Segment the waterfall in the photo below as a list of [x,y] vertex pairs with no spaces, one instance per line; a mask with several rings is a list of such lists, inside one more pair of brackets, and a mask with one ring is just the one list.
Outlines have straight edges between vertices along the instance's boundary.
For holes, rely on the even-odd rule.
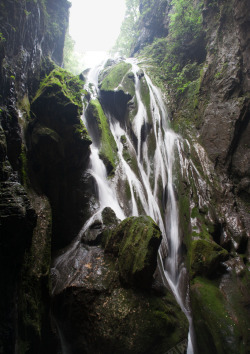
[[[171,129],[166,108],[160,91],[152,82],[146,73],[142,75],[148,88],[150,101],[148,108],[144,103],[141,91],[141,70],[134,59],[126,59],[127,63],[131,64],[135,87],[135,98],[137,105],[137,110],[131,123],[133,132],[136,137],[136,142],[131,138],[129,130],[125,127],[109,112],[105,112],[109,125],[117,147],[118,161],[114,177],[108,178],[106,168],[99,155],[99,147],[93,143],[91,149],[89,172],[93,177],[96,183],[98,206],[96,210],[83,227],[78,238],[72,245],[67,252],[56,259],[54,266],[55,268],[68,257],[73,257],[82,234],[96,219],[101,219],[101,212],[107,206],[111,207],[121,220],[129,216],[137,216],[143,213],[150,216],[160,227],[163,237],[158,256],[158,266],[164,282],[166,286],[170,286],[181,308],[188,318],[190,325],[190,330],[188,344],[188,353],[193,353],[192,338],[192,321],[190,316],[188,286],[183,290],[183,286],[186,276],[186,271],[180,253],[179,219],[178,204],[176,199],[175,180],[174,170],[176,162],[175,155],[179,153],[181,161],[182,155],[182,138]],[[98,97],[98,75],[103,65],[89,71],[85,86],[86,90],[90,91],[92,99]],[[125,208],[125,203],[119,195],[119,181],[126,181],[130,191],[129,207]],[[124,157],[124,141],[126,141],[126,147],[131,157],[136,159],[137,171],[135,171]],[[153,151],[149,149],[149,142],[150,138],[154,143]],[[87,119],[83,113],[83,120],[89,132]],[[142,137],[142,132],[145,126],[149,127],[147,132]]]

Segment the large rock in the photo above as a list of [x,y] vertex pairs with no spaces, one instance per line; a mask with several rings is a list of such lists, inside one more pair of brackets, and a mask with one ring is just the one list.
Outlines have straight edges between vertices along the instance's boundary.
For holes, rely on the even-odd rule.
[[201,240],[196,240],[192,241],[190,253],[191,273],[190,275],[193,276],[201,275],[210,276],[214,277],[221,263],[227,260],[229,256],[228,252],[220,246],[214,242],[200,239]]
[[[54,261],[55,268],[52,269],[54,290],[53,310],[59,330],[64,339],[64,345],[73,353],[149,353],[164,353],[187,338],[188,326],[187,320],[177,304],[173,296],[168,290],[162,291],[162,284],[149,288],[152,283],[152,276],[156,265],[157,251],[161,237],[159,229],[149,217],[129,218],[116,227],[112,230],[113,217],[108,209],[104,218],[108,228],[105,234],[105,227],[102,231],[104,236],[108,238],[105,251],[99,247],[86,245],[82,242],[74,245]],[[127,267],[125,259],[129,254]]]
[[53,221],[53,248],[63,247],[77,234],[84,221],[87,216],[84,211],[86,208],[88,188],[86,179],[83,178],[83,173],[87,166],[90,153],[89,146],[91,142],[86,129],[81,120],[82,106],[81,96],[83,83],[80,80],[61,68],[56,68],[41,82],[40,87],[35,96],[31,105],[31,109],[34,117],[29,126],[29,157],[31,161],[33,182],[41,191],[47,195],[52,205]]
[[105,244],[105,252],[113,254],[118,257],[119,272],[121,279],[126,285],[133,286],[140,288],[149,288],[152,284],[153,275],[156,268],[157,262],[156,263],[158,249],[162,238],[161,233],[159,228],[149,216],[141,216],[139,217],[131,217],[124,220],[109,236]]
[[100,99],[102,104],[104,108],[112,114],[123,124],[126,117],[127,111],[127,106],[128,102],[132,99],[135,93],[134,80],[135,80],[133,72],[131,72],[131,64],[123,62],[116,63],[110,67],[106,68],[100,75],[100,82],[99,86],[100,90]]

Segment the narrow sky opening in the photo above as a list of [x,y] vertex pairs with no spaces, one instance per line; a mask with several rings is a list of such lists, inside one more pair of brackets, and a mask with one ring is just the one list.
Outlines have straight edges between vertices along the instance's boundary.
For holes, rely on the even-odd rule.
[[114,44],[119,34],[121,24],[124,18],[125,12],[125,0],[71,0],[72,5],[70,11],[69,28],[69,32],[75,43],[75,50],[80,53],[84,52],[84,62],[86,66],[95,66],[105,57]]

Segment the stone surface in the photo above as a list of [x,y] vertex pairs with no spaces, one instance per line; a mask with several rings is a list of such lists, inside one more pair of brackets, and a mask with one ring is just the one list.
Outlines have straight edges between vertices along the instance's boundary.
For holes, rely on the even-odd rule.
[[161,233],[158,227],[150,217],[144,216],[132,217],[126,219],[110,234],[105,243],[105,252],[109,253],[118,257],[119,273],[121,279],[126,285],[141,288],[150,288],[156,267],[157,252],[162,238]]
[[84,125],[81,121],[80,116],[82,112],[82,106],[81,95],[82,83],[75,77],[62,69],[58,68],[53,70],[45,80],[41,82],[40,87],[31,105],[31,109],[34,118],[29,125],[29,138],[28,142],[29,158],[31,162],[33,181],[35,180],[39,189],[48,196],[52,207],[53,221],[53,249],[64,246],[72,240],[79,231],[84,221],[84,209],[86,201],[85,191],[87,190],[86,181],[81,177],[88,163],[88,158],[90,153],[89,148],[91,141]]
[[[160,232],[158,228],[149,217],[128,218],[117,226],[117,221],[110,217],[110,210],[105,210],[103,219],[108,227],[108,233],[103,232],[103,236],[109,240],[105,251],[100,247],[85,245],[83,243],[73,244],[64,254],[54,261],[55,268],[52,269],[54,290],[53,309],[60,330],[68,347],[72,353],[111,353],[163,353],[187,338],[187,321],[176,302],[172,294],[161,286],[149,287],[152,282],[152,277],[156,264],[157,251],[160,240]],[[124,258],[127,254],[126,239],[130,246],[131,260],[127,269]],[[137,254],[145,254],[143,267],[138,259],[134,264],[134,273],[132,267]],[[119,254],[110,250],[116,248],[117,242],[122,246]],[[121,278],[126,274],[126,286]],[[109,238],[110,235],[116,235],[115,238]],[[151,262],[151,267],[144,261]],[[123,228],[125,235],[121,236]],[[147,290],[141,290],[146,285]],[[143,236],[148,236],[144,241]],[[133,228],[134,238],[131,232]],[[138,284],[133,283],[137,280]]]

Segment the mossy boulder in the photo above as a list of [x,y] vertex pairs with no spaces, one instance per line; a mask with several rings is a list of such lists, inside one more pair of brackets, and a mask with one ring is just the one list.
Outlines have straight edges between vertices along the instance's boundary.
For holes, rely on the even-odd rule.
[[[72,353],[129,353],[138,354],[152,353],[161,354],[166,352],[181,342],[187,341],[188,329],[188,321],[170,291],[164,288],[160,276],[157,272],[152,287],[152,275],[155,269],[158,248],[161,237],[160,231],[151,218],[147,217],[135,217],[126,219],[112,231],[108,233],[106,249],[81,243],[72,249],[70,256],[62,262],[55,261],[56,268],[53,269],[55,291],[54,289],[53,311],[60,329],[69,348]],[[106,209],[103,219],[108,227],[113,227],[116,223],[109,209]]]
[[213,274],[217,271],[220,264],[228,259],[229,255],[227,251],[213,241],[210,241],[198,239],[191,242],[190,259],[190,264],[191,276],[204,275],[209,277],[216,274]]
[[[83,83],[78,77],[71,74],[67,71],[61,68],[57,67],[40,83],[40,86],[32,102],[32,110],[34,114],[38,113],[40,117],[45,120],[44,123],[47,124],[46,117],[47,119],[46,112],[50,112],[54,110],[56,112],[61,111],[59,112],[64,114],[60,117],[57,113],[54,118],[54,125],[58,118],[61,122],[61,123],[69,121],[76,121],[79,117],[82,112],[82,101],[81,97],[83,90]],[[57,101],[57,105],[53,107],[53,102]],[[41,100],[43,104],[44,102],[44,106],[41,106]],[[41,113],[43,113],[42,118]]]
[[113,172],[116,166],[117,160],[117,148],[116,143],[112,134],[110,130],[107,118],[98,99],[90,100],[86,113],[87,122],[90,133],[93,138],[95,144],[99,147],[100,151],[99,153],[107,168],[109,174]]
[[242,338],[240,334],[239,334],[238,321],[235,311],[229,311],[230,305],[225,298],[225,297],[218,287],[217,283],[213,281],[199,277],[196,277],[191,286],[191,302],[193,313],[194,324],[199,352],[206,354],[213,352],[216,353],[247,353],[243,348]]
[[125,95],[126,94],[130,95],[132,99],[135,93],[134,80],[134,75],[131,71],[131,64],[123,62],[121,62],[117,64],[111,67],[105,74],[104,78],[101,82],[99,86],[100,90],[103,91],[123,91]]
[[159,227],[155,223],[149,216],[141,216],[139,217],[130,217],[121,222],[119,226],[110,234],[105,243],[105,252],[110,253],[118,257],[119,272],[121,280],[128,286],[134,286],[140,288],[149,288],[152,284],[153,276],[157,263],[157,253],[162,237]]
[[133,72],[131,72],[131,64],[123,62],[119,62],[114,65],[110,66],[103,71],[100,75],[100,82],[99,86],[100,90],[100,100],[104,108],[117,118],[122,123],[123,123],[127,113],[127,106],[128,102],[132,99],[135,94],[135,80]]

